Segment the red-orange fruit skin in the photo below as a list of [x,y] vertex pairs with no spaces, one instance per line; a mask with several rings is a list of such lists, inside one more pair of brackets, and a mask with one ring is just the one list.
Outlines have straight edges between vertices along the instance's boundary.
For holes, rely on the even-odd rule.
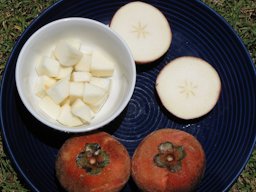
[[[139,145],[136,150],[133,156],[132,163],[132,176],[135,182],[142,191],[149,192],[186,192],[195,190],[202,178],[204,173],[206,163],[204,150],[201,145],[196,138],[186,132],[174,129],[167,128],[156,131],[147,136]],[[159,153],[158,148],[159,144],[167,141],[171,142],[176,145],[183,146],[186,153],[185,157],[182,161],[182,169],[175,173],[170,172],[165,168],[161,168],[155,165],[153,159],[155,155]]]
[[[128,180],[130,175],[131,163],[129,155],[125,147],[119,142],[110,135],[104,132],[95,133],[81,136],[73,137],[69,139],[63,144],[58,153],[55,166],[56,168],[56,175],[60,183],[67,191],[74,192],[115,192],[120,191]],[[83,151],[86,143],[96,143],[100,144],[101,148],[109,155],[110,162],[107,166],[103,168],[100,174],[94,175],[90,175],[83,169],[78,167],[76,163],[77,155]]]

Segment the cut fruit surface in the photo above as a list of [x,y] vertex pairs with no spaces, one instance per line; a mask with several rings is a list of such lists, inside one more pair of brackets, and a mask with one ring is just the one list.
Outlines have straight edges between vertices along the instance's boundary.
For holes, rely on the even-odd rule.
[[80,51],[84,54],[88,54],[92,55],[93,53],[93,48],[89,46],[82,44],[80,47]]
[[55,103],[49,96],[46,96],[40,100],[39,104],[39,108],[46,114],[53,119],[56,120],[58,117],[61,109],[60,106]]
[[58,75],[60,71],[60,64],[56,60],[49,57],[42,57],[41,63],[40,61],[36,66],[36,70],[39,76],[40,75],[45,75],[50,77],[54,77],[58,76]]
[[92,75],[88,72],[73,72],[71,76],[71,79],[76,82],[86,82],[90,81],[90,79]]
[[219,76],[215,69],[211,65],[205,61],[201,59],[194,57],[187,56],[178,58],[172,61],[163,68],[160,72],[157,78],[156,83],[156,89],[160,99],[162,103],[169,112],[180,118],[185,119],[192,119],[200,117],[206,114],[214,107],[218,100],[220,94],[221,88],[221,81]]
[[111,79],[103,78],[93,77],[90,79],[90,83],[99,87],[107,91],[110,89],[111,83]]
[[83,53],[83,55],[81,59],[75,66],[75,70],[78,71],[82,71],[89,72],[90,70],[91,63],[92,57],[92,53]]
[[57,104],[59,104],[66,99],[69,95],[69,89],[70,83],[68,79],[69,78],[65,78],[63,79],[62,79],[58,81],[49,89],[48,89],[47,93],[53,101]]
[[96,113],[102,108],[107,99],[109,95],[107,94],[105,94],[99,101],[93,104],[91,104],[89,105],[93,112]]
[[68,77],[69,80],[71,75],[71,74],[73,70],[73,68],[71,67],[61,67],[58,75],[56,78],[57,79],[62,79]]
[[67,39],[66,42],[67,44],[78,50],[81,48],[81,40],[79,39],[73,38],[69,38],[71,39]]
[[83,99],[83,95],[84,83],[80,82],[70,82],[70,86],[69,95],[70,100],[73,101],[77,99],[78,98],[79,98]]
[[60,41],[56,46],[54,53],[55,56],[58,60],[63,66],[70,67],[78,63],[80,60],[82,56],[82,53],[77,49],[67,43],[63,41]]
[[79,117],[83,120],[87,122],[91,122],[92,118],[93,120],[94,115],[89,106],[86,105],[82,100],[78,99],[72,104],[71,109],[72,113],[78,117]]
[[94,52],[92,57],[91,66],[90,70],[92,74],[93,75],[97,77],[108,77],[112,76],[115,67],[115,63],[100,52]]
[[46,95],[46,91],[56,83],[56,80],[47,76],[43,75],[44,76],[39,76],[36,82],[35,87],[35,91],[36,95],[42,98],[43,97]]
[[57,121],[64,125],[69,126],[78,126],[83,124],[83,122],[71,112],[71,108],[69,104],[66,104],[62,106],[60,112],[59,117],[58,115]]
[[93,105],[97,103],[104,97],[107,92],[103,89],[90,83],[85,83],[84,87],[83,100],[86,103],[90,105]]
[[132,2],[125,5],[118,10],[115,14],[110,24],[110,28],[117,32],[120,36],[124,38],[130,48],[134,58],[136,62],[141,63],[148,63],[156,60],[162,56],[166,52],[170,46],[172,37],[170,26],[167,20],[160,10],[146,3],[140,2]]

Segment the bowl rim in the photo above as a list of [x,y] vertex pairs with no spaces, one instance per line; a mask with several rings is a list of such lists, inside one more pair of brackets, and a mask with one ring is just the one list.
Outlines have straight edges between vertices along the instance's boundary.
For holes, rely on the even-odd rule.
[[[34,32],[26,41],[22,47],[17,59],[15,69],[15,81],[18,93],[21,100],[24,105],[31,115],[35,117],[39,121],[50,128],[60,131],[69,133],[83,133],[95,130],[102,128],[118,117],[128,104],[133,94],[135,88],[136,78],[136,65],[134,60],[130,49],[127,43],[121,38],[122,37],[106,25],[98,21],[92,19],[80,17],[68,17],[66,18],[58,19],[51,22],[43,26]],[[54,26],[54,25],[66,22],[75,22],[73,21],[80,22],[85,22],[96,26],[102,29],[119,41],[121,46],[123,46],[127,52],[129,57],[129,62],[132,63],[131,67],[133,75],[129,83],[131,88],[127,93],[119,107],[110,117],[99,122],[94,125],[82,125],[78,127],[70,127],[63,125],[61,125],[65,127],[61,127],[56,124],[50,122],[41,117],[34,109],[23,92],[20,80],[22,75],[19,73],[21,65],[21,58],[26,49],[30,43],[32,41],[43,31],[50,27]]]

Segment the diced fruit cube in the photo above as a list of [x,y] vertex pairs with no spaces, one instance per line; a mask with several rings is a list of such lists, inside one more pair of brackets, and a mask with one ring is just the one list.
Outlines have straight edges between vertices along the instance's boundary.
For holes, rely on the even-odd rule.
[[88,72],[73,72],[72,75],[71,79],[74,81],[79,82],[89,82],[91,78],[92,75]]
[[93,48],[82,44],[80,47],[80,51],[85,54],[93,54]]
[[47,47],[45,52],[44,55],[44,56],[49,57],[53,59],[56,59],[54,54],[55,46],[54,44],[53,46],[51,46]]
[[53,101],[49,96],[46,96],[42,98],[39,103],[39,108],[46,114],[51,118],[55,120],[56,120],[59,115],[60,111],[60,106]]
[[69,45],[78,50],[80,50],[81,45],[81,41],[79,39],[73,38],[71,38],[66,41]]
[[111,79],[107,78],[92,77],[90,80],[90,83],[99,87],[107,91],[109,91],[111,83]]
[[57,119],[57,121],[64,125],[69,126],[78,126],[83,124],[83,122],[71,112],[71,106],[69,104],[65,104],[61,107],[60,112],[60,113]]
[[42,98],[43,97],[46,95],[46,91],[56,83],[56,80],[47,76],[43,75],[44,76],[39,76],[36,82],[35,87],[35,91],[36,95]]
[[105,90],[101,88],[90,83],[85,83],[83,95],[83,101],[88,104],[92,104],[92,105],[97,103],[105,96],[106,92]]
[[69,95],[69,87],[70,83],[68,79],[69,78],[65,78],[63,79],[62,79],[56,82],[47,92],[47,93],[56,104],[59,104],[66,99]]
[[57,77],[55,78],[58,79],[62,79],[68,77],[69,80],[71,75],[71,74],[73,70],[73,67],[62,67],[61,66],[60,71]]
[[72,104],[71,109],[72,113],[87,122],[90,123],[93,118],[94,118],[94,114],[88,105],[87,105],[80,99],[78,99]]
[[46,75],[50,77],[55,77],[59,74],[60,70],[60,66],[59,62],[52,58],[48,57],[42,57],[41,63],[40,61],[36,66],[36,70],[38,75]]
[[107,77],[112,76],[112,75],[114,71],[114,66],[115,66],[114,62],[109,59],[102,54],[103,53],[98,52],[94,52],[92,58],[91,68],[91,72],[93,76],[102,77]]
[[68,96],[67,98],[63,100],[60,104],[61,107],[65,105],[70,105],[71,103],[70,98]]
[[83,93],[84,87],[84,83],[80,82],[70,82],[70,90],[69,95],[71,102],[77,99],[78,98],[83,99]]
[[104,94],[106,95],[102,97],[97,103],[91,104],[89,105],[90,107],[93,111],[95,113],[100,112],[98,111],[102,108],[106,101],[109,95],[108,94]]
[[82,71],[89,72],[90,70],[91,62],[92,58],[92,54],[90,53],[83,53],[83,55],[81,59],[78,63],[78,64],[75,65],[75,71]]
[[82,53],[78,50],[64,41],[60,41],[56,46],[54,53],[56,58],[57,58],[62,65],[68,67],[73,66],[79,62],[82,56]]

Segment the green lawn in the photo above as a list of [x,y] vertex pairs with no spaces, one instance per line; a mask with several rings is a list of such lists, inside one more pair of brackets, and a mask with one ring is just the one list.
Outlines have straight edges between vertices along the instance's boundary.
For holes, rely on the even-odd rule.
[[[17,38],[37,15],[44,9],[55,2],[57,2],[53,0],[0,0],[0,73],[1,75],[2,73],[15,41]],[[237,31],[247,47],[255,64],[256,58],[256,0],[203,0],[224,17],[234,28]],[[14,192],[27,191],[20,182],[15,172],[12,167],[10,162],[3,149],[2,145],[1,136],[0,137],[0,191],[7,192],[12,191]],[[241,191],[247,192],[256,191],[256,151],[255,149],[245,169],[240,176],[235,184],[230,191],[235,192]]]

